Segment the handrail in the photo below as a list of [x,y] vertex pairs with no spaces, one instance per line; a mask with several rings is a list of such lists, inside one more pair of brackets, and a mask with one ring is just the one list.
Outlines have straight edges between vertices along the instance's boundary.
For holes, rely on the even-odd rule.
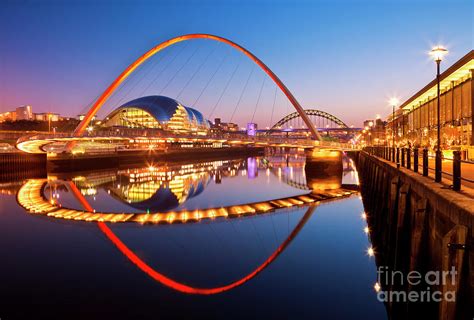
[[[428,149],[423,149],[423,152],[419,152],[420,148],[396,148],[384,146],[370,146],[363,148],[363,150],[374,156],[380,157],[386,160],[396,163],[398,168],[401,166],[427,177],[430,170],[435,172],[435,177],[437,172],[438,172],[440,176],[444,175],[452,177],[452,188],[456,191],[460,191],[462,181],[474,183],[474,180],[463,176],[461,172],[462,164],[474,164],[474,161],[462,160],[460,151],[453,151],[453,158],[447,158],[443,157],[442,153],[438,153],[434,156],[428,154]],[[452,172],[442,171],[442,161],[444,160],[452,162]],[[434,159],[441,164],[438,170],[435,168],[429,166],[429,159]],[[421,174],[419,171],[419,159],[422,159],[421,165],[422,169]]]
[[240,140],[252,143],[263,143],[288,144],[306,146],[316,146],[340,148],[350,149],[354,149],[353,144],[327,141],[318,141],[310,139],[295,139],[265,136],[249,136],[241,133],[209,134],[201,136],[200,135],[180,134],[168,133],[161,131],[128,130],[102,130],[94,133],[90,133],[81,137],[74,136],[72,133],[63,133],[39,134],[22,136],[17,140],[17,144],[27,141],[38,140],[46,140],[65,139],[69,138],[74,139],[79,139],[83,138],[92,139],[96,139],[109,138],[113,137],[127,139],[137,139],[137,140],[145,138],[154,139],[198,139],[233,140]]

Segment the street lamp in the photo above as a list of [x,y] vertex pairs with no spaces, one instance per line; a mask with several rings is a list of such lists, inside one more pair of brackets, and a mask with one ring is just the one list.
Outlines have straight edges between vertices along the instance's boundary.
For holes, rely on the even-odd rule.
[[390,99],[389,102],[392,107],[392,147],[395,147],[395,109],[399,102],[398,98],[394,97]]
[[47,114],[48,120],[48,131],[50,134],[51,130],[51,120],[52,116],[51,114]]
[[437,100],[437,146],[435,162],[435,182],[441,182],[442,172],[442,161],[440,141],[440,64],[443,58],[448,52],[448,50],[441,46],[437,46],[430,51],[430,55],[432,56],[436,63],[437,67]]

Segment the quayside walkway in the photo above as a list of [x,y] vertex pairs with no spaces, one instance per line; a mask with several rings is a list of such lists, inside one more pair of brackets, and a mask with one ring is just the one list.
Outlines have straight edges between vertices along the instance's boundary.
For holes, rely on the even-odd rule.
[[[427,272],[431,270],[448,271],[454,268],[458,276],[447,283],[432,286],[431,290],[438,290],[443,293],[454,292],[456,296],[456,301],[473,301],[474,293],[474,253],[472,249],[474,244],[473,232],[474,228],[474,200],[469,179],[471,164],[467,162],[462,163],[458,157],[453,160],[454,170],[449,171],[446,159],[443,163],[443,179],[441,183],[435,181],[430,171],[430,163],[428,155],[425,151],[421,163],[409,153],[396,152],[384,147],[370,147],[360,151],[348,152],[354,160],[359,174],[362,197],[372,240],[375,245],[376,258],[378,265],[386,266],[391,270],[401,271],[406,274],[411,271]],[[470,311],[452,301],[443,300],[437,304],[428,306],[430,319],[463,319]],[[393,304],[388,307],[407,317],[408,308],[416,308],[415,304],[411,306]],[[400,289],[389,285],[381,289],[385,291]],[[410,292],[409,286],[401,289]],[[460,172],[461,163],[465,172]]]

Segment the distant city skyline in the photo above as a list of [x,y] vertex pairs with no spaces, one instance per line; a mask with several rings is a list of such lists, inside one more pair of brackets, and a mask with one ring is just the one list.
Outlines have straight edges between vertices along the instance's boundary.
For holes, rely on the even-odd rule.
[[[38,112],[55,112],[67,116],[76,116],[87,109],[87,105],[111,83],[131,62],[153,46],[174,36],[189,33],[212,33],[231,39],[249,49],[277,74],[305,108],[317,108],[335,115],[350,125],[361,126],[364,119],[374,119],[378,113],[383,119],[391,110],[387,101],[394,94],[403,102],[434,78],[436,68],[427,53],[433,45],[441,43],[451,51],[442,65],[442,71],[473,48],[472,5],[470,1],[458,0],[449,3],[438,1],[367,1],[265,2],[231,2],[224,4],[210,1],[164,2],[155,4],[130,2],[93,4],[88,2],[71,4],[55,2],[2,4],[0,15],[0,33],[2,40],[0,50],[0,112],[10,111],[21,105],[31,105]],[[211,86],[196,106],[203,114],[244,125],[252,120],[263,128],[293,110],[279,95],[273,115],[274,86],[257,70],[249,82],[248,91],[240,104],[239,95],[253,67],[247,62],[237,71],[235,80],[217,109],[213,111],[224,83],[238,62],[236,53],[232,53],[232,60],[224,61],[215,86]],[[181,47],[171,48],[168,57],[156,57],[164,61],[149,62],[150,77],[161,70],[159,64],[175,56],[183,65],[190,58],[189,71],[177,76],[164,74],[150,90],[141,90],[141,84],[132,88],[130,96],[124,95],[129,101],[140,93],[168,95],[192,106],[202,85],[227,54],[227,49],[203,42],[189,45],[180,53]],[[196,88],[187,88],[186,82],[202,63],[205,75],[195,77]],[[246,110],[232,115],[235,103]],[[112,96],[110,103],[126,102]],[[257,104],[258,112],[252,111]],[[138,74],[135,81],[141,82]]]

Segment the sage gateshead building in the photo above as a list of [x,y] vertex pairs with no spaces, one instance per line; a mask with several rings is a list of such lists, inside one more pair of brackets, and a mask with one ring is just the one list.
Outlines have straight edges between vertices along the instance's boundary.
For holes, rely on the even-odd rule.
[[150,129],[158,129],[175,133],[184,134],[189,134],[206,135],[210,127],[209,121],[205,119],[201,113],[195,109],[188,107],[173,99],[165,96],[146,96],[129,101],[117,108],[106,117],[103,122],[103,127],[120,127]]
[[[474,132],[473,128],[474,100],[474,50],[472,50],[440,74],[440,140],[442,149],[449,153],[449,150],[461,150],[463,155],[474,160]],[[411,97],[401,104],[394,117],[391,114],[388,118],[387,132],[389,138],[394,128],[395,144],[401,146],[411,145],[417,147],[426,147],[432,150],[436,147],[437,139],[437,80],[434,79]]]

